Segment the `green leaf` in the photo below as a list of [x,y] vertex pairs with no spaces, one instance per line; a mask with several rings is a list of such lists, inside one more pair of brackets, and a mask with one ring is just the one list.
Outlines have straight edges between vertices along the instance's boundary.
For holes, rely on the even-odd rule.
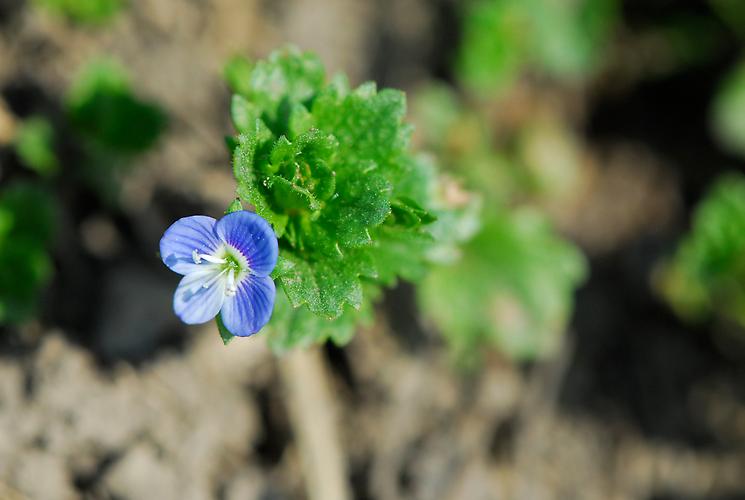
[[279,213],[273,209],[264,189],[268,184],[268,176],[259,172],[254,163],[262,153],[262,149],[265,151],[271,140],[271,134],[261,120],[257,119],[251,132],[239,136],[233,157],[234,173],[238,183],[237,191],[240,198],[253,205],[257,214],[266,219],[273,227],[277,236],[281,237],[289,219],[288,215]]
[[387,286],[395,286],[398,276],[413,282],[419,281],[428,269],[428,265],[424,257],[435,242],[429,233],[409,231],[405,228],[395,227],[380,227],[375,230],[373,247],[370,251],[375,268],[378,272],[378,281]]
[[714,131],[721,144],[729,150],[741,156],[745,156],[745,61],[743,61],[725,78],[714,98],[712,113]]
[[38,187],[28,184],[15,184],[6,187],[0,191],[0,270],[0,319],[0,323],[13,323],[22,321],[35,311],[40,293],[52,275],[52,262],[47,250],[51,242],[53,225],[53,208],[48,193]]
[[271,274],[271,277],[276,280],[278,278],[288,274],[290,270],[294,267],[294,263],[286,258],[282,255],[279,255],[277,261],[276,265],[274,269]]
[[231,118],[234,126],[239,133],[250,133],[254,126],[255,126],[256,120],[260,118],[260,113],[259,109],[241,95],[236,94],[232,96],[231,105]]
[[459,356],[466,360],[477,360],[484,345],[494,346],[512,358],[520,360],[540,358],[554,352],[567,325],[572,307],[574,290],[584,279],[586,267],[582,254],[569,243],[556,236],[543,218],[532,212],[519,211],[512,214],[504,214],[490,218],[479,233],[464,247],[462,258],[452,265],[438,267],[431,272],[417,290],[420,304],[425,314],[434,320]]
[[66,97],[66,106],[70,120],[80,133],[93,142],[96,146],[108,151],[121,154],[132,154],[141,152],[151,147],[164,129],[166,124],[165,114],[156,105],[139,99],[131,91],[127,74],[121,66],[113,61],[104,59],[89,63],[75,81]]
[[50,123],[46,119],[39,117],[35,117],[24,121],[21,126],[15,139],[15,149],[19,157],[24,164],[38,173],[45,176],[55,173],[59,169],[59,165],[54,148],[54,131]]
[[250,79],[253,66],[248,59],[240,55],[235,55],[228,60],[223,69],[223,75],[231,90],[237,94],[248,95],[250,92]]
[[340,175],[336,175],[337,196],[329,202],[328,207],[323,213],[319,222],[329,233],[334,235],[336,242],[343,247],[351,247],[364,245],[370,243],[369,229],[382,223],[390,212],[391,185],[383,175],[377,170],[377,164],[369,161],[356,166],[347,165]]
[[293,307],[298,307],[305,304],[310,311],[326,319],[336,319],[342,312],[346,303],[357,309],[361,306],[363,297],[360,277],[376,277],[376,271],[371,256],[363,249],[334,257],[322,256],[317,260],[309,261],[300,256],[288,251],[283,251],[283,256],[291,265],[277,281],[287,295]]
[[529,20],[525,18],[525,13],[517,0],[480,0],[472,3],[465,13],[463,24],[463,38],[459,50],[459,56],[456,65],[459,77],[471,86],[479,90],[499,90],[513,83],[528,58]]
[[663,266],[657,276],[656,285],[677,313],[686,320],[699,321],[709,318],[714,314],[727,318],[745,326],[745,289],[742,285],[745,280],[745,176],[739,173],[733,173],[720,177],[696,208],[691,231],[682,241],[673,258]]
[[278,134],[286,133],[288,129],[287,122],[289,113],[295,104],[307,104],[320,89],[325,82],[325,71],[318,57],[311,53],[302,53],[294,47],[289,47],[282,50],[274,52],[266,60],[258,61],[251,72],[250,79],[246,85],[244,96],[256,105],[262,112],[268,125]]
[[457,66],[459,78],[476,90],[493,92],[503,90],[508,87],[527,69],[537,69],[557,78],[565,80],[572,80],[590,73],[600,61],[618,12],[616,0],[578,0],[569,2],[550,0],[479,0],[468,4],[463,21],[463,39],[459,51]]
[[216,318],[216,322],[221,339],[223,342],[223,344],[227,346],[235,337],[225,326],[223,322],[220,314],[218,314]]
[[[369,324],[372,319],[372,307],[366,307],[359,311],[348,307],[344,311],[341,316],[332,321],[319,317],[303,307],[293,308],[286,297],[282,294],[278,294],[272,319],[267,328],[268,342],[271,349],[276,353],[281,354],[298,347],[304,348],[316,343],[324,342],[329,340],[340,346],[344,345],[350,341],[360,324]],[[377,295],[375,288],[367,288],[365,293],[372,296]]]
[[557,77],[570,80],[589,74],[598,63],[605,48],[618,11],[616,0],[580,0],[571,3],[548,0],[528,0],[522,3],[530,13],[533,24],[533,51],[535,59],[546,72]]
[[240,199],[234,199],[228,207],[225,212],[226,215],[235,212],[243,210],[243,207],[241,202]]
[[76,23],[85,24],[101,24],[109,20],[122,9],[123,5],[122,0],[34,0],[35,4],[57,15],[65,17]]
[[394,199],[391,203],[391,223],[410,228],[417,228],[423,225],[429,224],[437,220],[436,216],[419,206],[417,202],[407,197],[401,197]]
[[293,139],[309,131],[316,125],[313,116],[303,104],[296,103],[292,105],[289,115],[288,122],[288,136]]
[[[328,92],[319,96],[313,104],[312,111],[318,128],[334,135],[339,142],[338,158],[343,159],[345,165],[365,165],[374,161],[380,171],[390,182],[395,183],[402,168],[412,128],[403,124],[406,109],[405,96],[401,91],[387,89],[377,92],[374,83],[367,83],[346,96],[340,96],[333,92]],[[336,170],[341,172],[341,167]]]

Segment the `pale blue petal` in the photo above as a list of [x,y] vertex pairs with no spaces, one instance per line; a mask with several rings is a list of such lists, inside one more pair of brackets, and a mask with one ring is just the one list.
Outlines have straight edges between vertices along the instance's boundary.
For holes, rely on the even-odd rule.
[[185,274],[195,271],[196,265],[193,260],[193,253],[194,249],[203,254],[213,254],[220,244],[220,240],[214,235],[215,218],[200,215],[182,218],[173,223],[165,232],[160,242],[160,254],[163,261],[170,269],[180,274]]
[[273,280],[269,277],[249,276],[243,279],[238,286],[238,290],[235,296],[226,298],[221,311],[222,322],[230,332],[237,336],[249,336],[259,331],[270,320],[273,310],[276,291]]
[[267,221],[258,215],[247,211],[238,211],[226,215],[215,224],[215,235],[235,248],[244,255],[247,260],[252,274],[258,276],[268,276],[275,267],[278,254],[278,242],[273,230]]
[[[197,324],[204,323],[214,318],[218,313],[223,305],[225,298],[226,281],[223,274],[214,281],[214,277],[220,273],[219,266],[201,265],[200,269],[183,277],[174,294],[174,313],[186,324]],[[211,281],[210,287],[204,288],[204,284]]]

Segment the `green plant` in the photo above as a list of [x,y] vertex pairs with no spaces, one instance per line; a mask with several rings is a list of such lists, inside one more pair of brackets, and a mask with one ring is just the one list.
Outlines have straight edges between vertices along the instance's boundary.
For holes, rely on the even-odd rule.
[[59,168],[59,163],[54,148],[54,131],[51,125],[46,119],[39,117],[33,117],[22,122],[15,138],[14,144],[15,150],[22,162],[27,166],[41,175],[46,176],[56,173]]
[[329,339],[342,344],[351,337],[354,326],[369,314],[371,301],[382,287],[394,284],[398,278],[418,280],[426,269],[426,253],[434,241],[427,228],[436,219],[430,208],[432,203],[430,187],[434,171],[408,149],[411,127],[404,123],[405,94],[388,88],[380,91],[370,82],[352,90],[343,75],[327,81],[324,69],[317,56],[288,47],[253,65],[241,64],[241,71],[227,70],[234,92],[231,113],[238,136],[229,138],[239,199],[252,205],[258,214],[270,222],[279,240],[280,257],[273,275],[285,296],[278,299],[274,318],[270,324],[272,346],[278,349]]
[[614,0],[582,0],[572,1],[550,0],[477,0],[468,4],[463,15],[463,42],[459,48],[456,68],[459,76],[466,84],[479,90],[492,91],[503,89],[509,85],[524,71],[532,68],[562,80],[575,80],[593,71],[598,63],[616,18],[617,8]]
[[672,258],[662,266],[656,281],[657,288],[680,316],[691,321],[702,321],[715,315],[726,318],[745,327],[745,176],[732,173],[719,179],[696,208],[690,232],[685,236]]
[[66,96],[66,106],[69,120],[76,129],[99,154],[118,155],[130,155],[142,152],[153,146],[166,125],[166,116],[156,104],[142,100],[134,94],[127,73],[121,65],[110,59],[100,59],[89,62],[74,81]]
[[51,242],[53,214],[48,194],[38,187],[31,184],[15,184],[0,190],[0,323],[15,323],[25,319],[35,312],[40,292],[52,275],[52,263],[47,250]]
[[587,273],[584,257],[576,247],[556,234],[547,218],[539,210],[540,204],[570,191],[565,185],[572,182],[579,160],[571,135],[552,121],[539,116],[518,128],[499,150],[492,144],[494,133],[478,113],[464,106],[455,94],[443,85],[422,89],[414,106],[425,145],[434,150],[448,173],[453,176],[449,189],[436,200],[449,211],[432,228],[436,235],[441,226],[446,233],[438,241],[437,249],[449,241],[451,248],[445,259],[437,259],[441,264],[431,270],[417,290],[422,311],[446,337],[458,359],[466,364],[477,363],[485,346],[492,346],[513,359],[526,360],[541,358],[554,352],[568,323],[573,306],[573,293]]
[[121,10],[124,4],[123,0],[33,0],[37,5],[55,14],[66,18],[76,23],[93,25],[100,24],[110,20],[113,16]]
[[740,155],[745,155],[745,61],[733,69],[722,83],[714,98],[712,109],[712,119],[714,133],[723,146],[731,151]]
[[572,310],[574,288],[585,278],[586,268],[584,258],[577,249],[554,234],[549,224],[539,213],[529,210],[519,210],[490,217],[484,221],[483,229],[462,248],[462,257],[452,264],[440,266],[432,270],[419,288],[419,302],[425,314],[434,320],[453,348],[456,356],[467,363],[478,360],[483,346],[492,346],[515,360],[539,359],[556,351]]

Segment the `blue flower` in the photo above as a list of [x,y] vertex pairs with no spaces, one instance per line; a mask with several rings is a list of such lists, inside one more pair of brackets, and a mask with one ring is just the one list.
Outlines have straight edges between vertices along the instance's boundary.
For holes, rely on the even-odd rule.
[[191,216],[180,219],[167,229],[160,242],[160,252],[162,260],[170,269],[183,276],[174,295],[174,312],[186,324],[197,324],[207,322],[220,314],[223,323],[230,332],[238,336],[249,336],[259,331],[269,320],[272,313],[276,292],[274,282],[269,276],[276,264],[278,253],[278,242],[272,228],[262,217],[248,211],[237,211],[224,216],[219,220],[206,216]]

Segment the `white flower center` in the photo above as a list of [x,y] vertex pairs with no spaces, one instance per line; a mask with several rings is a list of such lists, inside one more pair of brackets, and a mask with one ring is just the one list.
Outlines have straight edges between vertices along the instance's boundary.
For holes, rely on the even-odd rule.
[[218,282],[224,283],[226,296],[233,297],[237,292],[239,283],[249,274],[250,269],[246,257],[235,248],[227,244],[223,244],[211,254],[201,253],[195,248],[192,253],[192,258],[194,263],[211,269],[202,285],[203,288],[208,288]]

